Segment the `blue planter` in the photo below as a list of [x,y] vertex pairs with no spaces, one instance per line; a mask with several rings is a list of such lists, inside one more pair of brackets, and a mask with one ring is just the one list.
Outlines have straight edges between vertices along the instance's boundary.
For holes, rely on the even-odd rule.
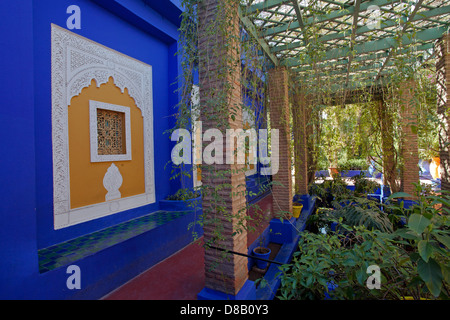
[[414,205],[418,204],[417,203],[416,201],[412,200],[402,199],[398,199],[400,205],[403,201],[403,205],[405,209],[408,209]]
[[324,300],[330,300],[332,299],[329,294],[330,293],[334,291],[338,286],[332,279],[331,281],[327,282],[328,292],[326,291],[324,292],[325,296]]
[[[271,251],[269,248],[261,247],[257,247],[253,249],[253,255],[258,258],[269,259],[269,258]],[[262,269],[266,269],[268,262],[256,259],[255,260],[257,268]],[[264,253],[258,252],[258,250],[264,250]]]
[[332,222],[330,227],[332,231],[336,232],[338,224],[337,222]]
[[200,195],[199,197],[187,200],[160,200],[159,202],[160,210],[173,211],[191,211],[195,209],[196,208],[200,208],[202,203],[202,199]]
[[341,176],[342,177],[346,177],[350,178],[358,175],[363,171],[360,170],[344,170],[340,172]]
[[295,222],[296,218],[293,217],[289,220],[284,219],[281,223],[281,219],[273,218],[270,222],[270,229],[271,231],[270,236],[270,242],[279,244],[290,243],[293,239],[296,233],[293,226]]
[[351,191],[354,192],[356,187],[354,186],[356,185],[346,185],[346,188]]
[[327,170],[319,170],[321,171],[316,171],[315,173],[315,177],[321,177],[321,176],[325,177],[329,177],[330,175],[329,176],[329,171]]

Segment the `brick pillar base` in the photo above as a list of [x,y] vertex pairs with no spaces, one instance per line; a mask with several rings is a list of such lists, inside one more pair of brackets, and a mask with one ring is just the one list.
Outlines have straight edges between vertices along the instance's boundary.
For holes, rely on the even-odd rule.
[[[292,213],[293,200],[292,195],[292,180],[291,165],[290,144],[291,138],[289,122],[289,104],[288,81],[288,73],[286,67],[277,67],[269,70],[268,81],[268,86],[271,129],[279,129],[279,144],[278,148],[279,154],[279,163],[278,172],[272,176],[273,186],[272,190],[274,211],[275,215],[280,214],[286,215],[285,218],[290,217]],[[272,152],[274,149],[274,142],[272,139]]]
[[[244,164],[226,164],[226,154],[233,151],[228,149],[224,137],[221,142],[217,136],[215,142],[204,142],[204,147],[208,146],[213,143],[217,147],[215,157],[220,159],[219,163],[210,164],[206,165],[204,156],[202,168],[203,197],[202,204],[204,217],[205,267],[205,287],[227,294],[236,295],[248,279],[247,258],[233,254],[225,254],[219,250],[208,248],[209,244],[219,248],[247,254],[247,235],[244,217],[246,213],[245,182]],[[205,0],[199,3],[198,11],[199,23],[199,65],[200,107],[203,135],[207,129],[218,129],[226,137],[226,129],[242,129],[241,90],[240,76],[241,70],[239,46],[239,28],[238,3],[219,0]],[[218,150],[223,151],[223,155],[218,156]]]
[[450,123],[449,111],[450,107],[450,35],[445,35],[436,45],[437,58],[436,69],[437,97],[438,113],[441,124],[439,132],[440,158],[441,189],[444,190],[450,191]]
[[414,132],[413,125],[417,125],[417,112],[415,106],[415,100],[414,96],[415,84],[413,80],[403,82],[400,86],[399,98],[400,102],[400,109],[402,125],[402,155],[404,164],[401,178],[403,191],[414,196],[416,188],[413,183],[419,183],[419,169],[418,164],[419,160],[418,153],[418,139],[417,132]]
[[296,94],[293,96],[292,111],[293,118],[294,148],[295,181],[295,194],[304,195],[308,194],[308,175],[307,150],[306,127],[306,111],[305,113],[306,105],[306,98],[304,94]]

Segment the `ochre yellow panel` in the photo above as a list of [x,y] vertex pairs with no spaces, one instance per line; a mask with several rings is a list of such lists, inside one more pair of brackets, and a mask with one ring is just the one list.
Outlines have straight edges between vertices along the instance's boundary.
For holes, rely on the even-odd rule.
[[[145,193],[145,189],[143,117],[140,110],[128,93],[126,88],[123,93],[114,83],[111,77],[108,82],[97,87],[94,79],[89,87],[83,89],[79,95],[72,98],[70,106],[68,107],[69,139],[70,195],[71,209],[104,202],[107,191],[103,185],[103,179],[106,172],[113,162],[118,167],[123,179],[123,184],[119,189],[122,198]],[[96,162],[91,162],[90,155],[89,100],[93,100],[123,106],[130,107],[132,159],[131,161]]]

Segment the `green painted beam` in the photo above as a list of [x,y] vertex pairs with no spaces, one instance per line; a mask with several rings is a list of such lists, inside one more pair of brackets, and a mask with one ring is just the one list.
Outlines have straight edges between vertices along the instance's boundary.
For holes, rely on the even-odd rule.
[[[334,11],[328,14],[322,16],[316,17],[311,17],[304,19],[307,21],[304,21],[305,25],[311,25],[309,24],[324,22],[351,15],[353,15],[355,9],[353,6],[345,9]],[[276,27],[270,28],[261,32],[261,36],[267,36],[272,35],[290,30],[296,29],[300,27],[299,21],[293,21]],[[390,4],[399,2],[401,0],[373,0],[371,1],[362,3],[359,10],[362,12],[367,11],[370,6],[376,6],[381,7]]]
[[[370,88],[374,86],[383,86],[383,81],[381,80],[375,82],[371,79],[367,79],[369,80],[353,81],[351,82],[346,86],[337,82],[327,87],[327,86],[319,88],[314,88],[319,90],[323,90],[328,93],[334,94],[338,92],[344,92],[344,90],[357,90],[365,88]],[[306,83],[306,87],[308,86]]]
[[[243,11],[247,14],[250,14],[263,11],[291,2],[291,0],[265,0],[265,1],[254,4],[247,6],[245,11]],[[346,7],[351,6],[348,4],[340,3],[335,1],[325,0],[321,0],[324,2],[338,5],[342,7]],[[301,6],[300,4],[300,7],[304,8],[307,6]]]
[[[366,42],[366,43],[358,44],[353,48],[357,55],[377,51],[386,50],[390,49],[398,45],[397,40],[392,37],[389,38]],[[411,39],[408,35],[404,35],[401,40],[401,43],[406,46],[416,41],[420,41],[424,42],[439,39],[447,30],[446,26],[439,27],[428,29],[417,32],[415,38]],[[341,48],[333,49],[325,52],[325,57],[315,62],[318,62],[341,58],[349,56],[350,52],[350,47],[343,47]],[[298,58],[288,58],[280,64],[282,64],[289,67],[296,66],[303,64],[308,64],[314,62],[308,57],[303,61]]]
[[353,50],[355,43],[357,24],[360,8],[361,0],[355,0],[352,29],[350,44],[350,54],[348,58],[347,72],[346,83],[345,81],[345,86],[347,86],[349,79],[349,75],[352,61],[354,57]]
[[[348,82],[346,85],[345,82],[346,76],[341,73],[333,74],[328,74],[326,75],[327,79],[331,79],[331,83],[339,84],[340,85],[338,86],[351,88],[351,87],[353,83],[362,82],[366,81],[367,82],[374,82],[373,78],[378,74],[378,71],[374,71],[370,72],[367,72],[363,74],[359,74],[356,76],[354,75],[350,77]],[[298,79],[302,79],[303,82],[307,82],[311,80],[315,83],[316,83],[316,77],[313,75],[304,77],[300,76],[296,78]],[[384,72],[383,75],[387,75],[390,73],[388,72]]]
[[346,87],[342,85],[337,84],[333,84],[330,89],[330,92],[333,93],[346,90],[356,90],[366,88],[370,88],[373,86],[382,86],[382,82],[376,82],[368,80],[369,81],[363,81],[353,82],[346,86]]
[[301,9],[298,4],[298,0],[291,0],[293,6],[296,13],[298,23],[303,34],[304,43],[307,44],[308,44],[309,41],[306,34],[305,26],[303,20],[303,18],[301,13]]
[[276,54],[271,53],[270,49],[268,45],[265,41],[264,39],[260,38],[256,29],[252,22],[249,18],[242,15],[242,11],[240,6],[238,10],[240,19],[244,26],[247,31],[253,36],[260,46],[264,52],[272,62],[277,67],[280,63],[278,59],[275,55]]
[[[352,69],[350,69],[349,73],[352,73],[364,71],[368,71],[377,69],[381,68],[383,64],[381,63],[375,63],[377,62],[359,67]],[[346,69],[334,70],[327,72],[321,74],[321,76],[325,76],[342,75],[347,73],[348,71],[347,67]],[[408,64],[412,64],[418,61],[421,61],[419,57],[415,58],[411,58],[404,60],[404,63]],[[389,61],[386,65],[386,67],[391,67],[395,65],[395,62],[391,61]]]
[[246,15],[262,11],[281,5],[291,2],[291,0],[265,0],[265,1],[255,4],[246,7],[243,11]]
[[330,4],[334,4],[342,7],[347,7],[351,6],[351,4],[347,4],[335,1],[329,0],[322,0],[322,1]]
[[[414,7],[414,9],[412,13],[408,16],[408,20],[406,22],[402,23],[402,27],[401,34],[403,35],[406,31],[410,25],[410,23],[414,18],[417,12],[420,8],[424,0],[418,0]],[[375,81],[379,79],[383,70],[388,63],[389,61],[392,57],[395,51],[391,51],[389,55],[386,59],[383,65],[380,69],[377,76],[376,75]]]
[[[440,7],[419,13],[410,21],[415,22],[425,20],[441,15],[450,13],[450,5]],[[374,30],[369,28],[368,26],[363,26],[356,29],[356,35],[361,35],[370,32],[383,31],[383,30],[394,26],[398,24],[397,21],[390,19],[392,20],[383,20],[380,24],[380,28]],[[345,38],[349,33],[340,32],[329,34],[318,38],[317,41],[319,42],[323,42]],[[271,52],[275,53],[280,51],[294,49],[303,46],[303,43],[300,41],[281,46],[272,47]]]
[[[389,51],[382,51],[384,52],[372,53],[368,54],[362,57],[360,56],[356,56],[353,61],[356,62],[375,60],[385,58],[389,55]],[[343,65],[348,63],[348,59],[342,59],[342,60],[330,62],[322,62],[319,66],[319,70],[327,67],[331,67],[339,65]],[[427,43],[415,47],[415,51],[425,51],[430,49],[434,49],[434,43]],[[312,65],[306,65],[308,66],[303,66],[295,69],[295,71],[301,72],[314,70],[313,69]],[[408,53],[408,50],[403,49],[397,53],[402,54]]]

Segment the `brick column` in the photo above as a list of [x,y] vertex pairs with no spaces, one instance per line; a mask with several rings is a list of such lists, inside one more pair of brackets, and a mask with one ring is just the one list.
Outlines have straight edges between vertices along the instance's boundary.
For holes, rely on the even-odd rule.
[[307,157],[308,153],[307,149],[306,128],[306,105],[307,103],[305,95],[300,93],[293,94],[292,113],[293,117],[294,149],[295,180],[295,194],[302,195],[308,194],[308,168]]
[[440,157],[440,165],[441,189],[444,190],[450,191],[450,149],[449,145],[450,141],[450,118],[449,114],[450,104],[450,34],[447,34],[437,42],[436,47],[437,58],[436,69],[436,74],[438,115],[441,123],[439,133]]
[[415,186],[411,183],[419,183],[419,169],[418,164],[419,160],[418,153],[418,142],[417,131],[413,131],[413,125],[417,126],[417,112],[415,106],[414,89],[415,91],[415,81],[409,80],[400,84],[399,92],[400,112],[402,124],[402,149],[401,149],[403,160],[403,167],[401,179],[403,191],[411,195],[415,194]]
[[[226,152],[230,152],[226,145],[226,129],[242,129],[241,88],[240,77],[241,69],[240,60],[238,2],[233,4],[229,1],[215,0],[204,0],[199,3],[198,11],[199,21],[199,72],[200,98],[202,129],[203,133],[210,128],[219,129],[223,136],[223,140],[215,141],[218,147],[223,149],[223,164],[206,164],[204,158],[202,167],[203,197],[202,204],[204,216],[204,242],[217,247],[247,254],[247,235],[244,218],[246,214],[245,181],[244,164],[226,164]],[[224,255],[222,251],[205,247],[205,287],[228,294],[236,295],[248,278],[247,257],[231,254]],[[212,143],[204,142],[203,147]]]
[[[271,178],[274,183],[272,190],[274,211],[275,215],[282,211],[292,213],[293,198],[292,195],[292,182],[290,144],[291,138],[289,122],[289,111],[288,74],[286,67],[276,67],[269,70],[268,79],[268,87],[271,129],[279,129],[279,168],[277,173]],[[272,139],[272,150],[274,150],[273,146],[274,142]]]

